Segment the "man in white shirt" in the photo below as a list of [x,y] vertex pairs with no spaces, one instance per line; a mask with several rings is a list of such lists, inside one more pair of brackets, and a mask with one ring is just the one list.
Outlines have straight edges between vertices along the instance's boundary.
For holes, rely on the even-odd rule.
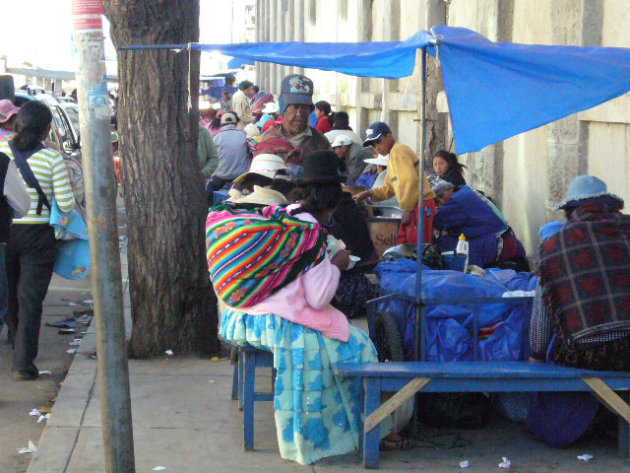
[[7,278],[5,268],[5,250],[9,235],[9,231],[13,217],[20,218],[26,215],[30,209],[31,199],[18,170],[15,164],[7,155],[0,153],[0,186],[3,190],[0,200],[0,333],[2,330],[8,306],[8,289]]

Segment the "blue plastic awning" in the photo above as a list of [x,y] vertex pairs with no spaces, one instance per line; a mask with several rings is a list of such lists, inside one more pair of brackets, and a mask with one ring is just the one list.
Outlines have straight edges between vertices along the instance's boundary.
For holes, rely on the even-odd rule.
[[477,151],[486,146],[592,107],[624,94],[630,90],[630,49],[620,48],[530,45],[503,43],[495,43],[468,29],[439,26],[432,29],[440,45],[428,47],[428,52],[439,58],[452,122],[457,153]]
[[[233,44],[204,44],[192,43],[191,48],[199,51],[217,51],[225,55],[252,61],[268,62],[290,66],[325,70],[338,72],[356,76],[388,78],[395,79],[413,75],[417,50],[427,46],[427,32],[420,31],[406,41],[388,42],[339,43],[266,42]],[[176,45],[184,48],[188,45]]]
[[[272,62],[285,65],[334,71],[357,76],[397,79],[413,74],[418,49],[426,48],[429,53],[437,57],[441,66],[452,122],[456,148],[460,154],[479,150],[486,146],[597,105],[630,91],[630,49],[618,48],[552,46],[494,43],[471,30],[438,25],[429,33],[421,31],[405,41],[392,42],[336,43],[305,43],[291,42],[279,43],[205,44],[191,43],[191,48],[201,51],[217,51],[223,54],[252,61]],[[188,45],[175,45],[133,46],[123,49],[156,49],[173,48],[186,49]]]
[[254,61],[249,60],[247,59],[237,58],[233,58],[228,61],[227,65],[228,69],[238,69],[245,65],[254,65]]

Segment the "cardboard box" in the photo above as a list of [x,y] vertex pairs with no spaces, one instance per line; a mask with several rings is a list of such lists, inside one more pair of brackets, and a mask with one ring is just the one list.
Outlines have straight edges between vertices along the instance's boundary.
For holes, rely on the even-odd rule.
[[401,220],[398,218],[373,217],[369,219],[370,235],[379,257],[382,257],[384,251],[389,248],[397,245],[397,237]]

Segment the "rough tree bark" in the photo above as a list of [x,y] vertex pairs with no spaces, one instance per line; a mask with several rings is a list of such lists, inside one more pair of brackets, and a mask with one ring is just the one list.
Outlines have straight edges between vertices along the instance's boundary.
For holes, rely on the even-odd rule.
[[[210,283],[206,264],[204,231],[207,208],[203,179],[196,156],[198,121],[198,82],[199,56],[192,54],[191,68],[193,80],[188,85],[189,53],[168,50],[134,51],[118,50],[119,95],[118,112],[122,181],[128,221],[129,250],[128,254],[133,330],[130,348],[132,356],[143,358],[163,354],[167,348],[178,354],[187,353],[209,354],[218,351],[216,301]],[[129,45],[196,42],[199,37],[199,0],[103,0],[103,8],[111,24],[111,35],[115,46]],[[189,87],[191,93],[189,110]]]

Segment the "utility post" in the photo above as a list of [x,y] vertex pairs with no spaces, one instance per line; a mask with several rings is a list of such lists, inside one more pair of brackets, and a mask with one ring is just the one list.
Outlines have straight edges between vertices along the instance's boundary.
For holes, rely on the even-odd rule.
[[97,335],[98,370],[106,473],[135,473],[135,465],[129,381],[123,308],[121,270],[117,224],[115,178],[110,133],[110,112],[105,74],[102,0],[73,0],[73,34],[77,58],[76,73],[84,173],[86,192],[87,218],[92,266],[91,274]]

